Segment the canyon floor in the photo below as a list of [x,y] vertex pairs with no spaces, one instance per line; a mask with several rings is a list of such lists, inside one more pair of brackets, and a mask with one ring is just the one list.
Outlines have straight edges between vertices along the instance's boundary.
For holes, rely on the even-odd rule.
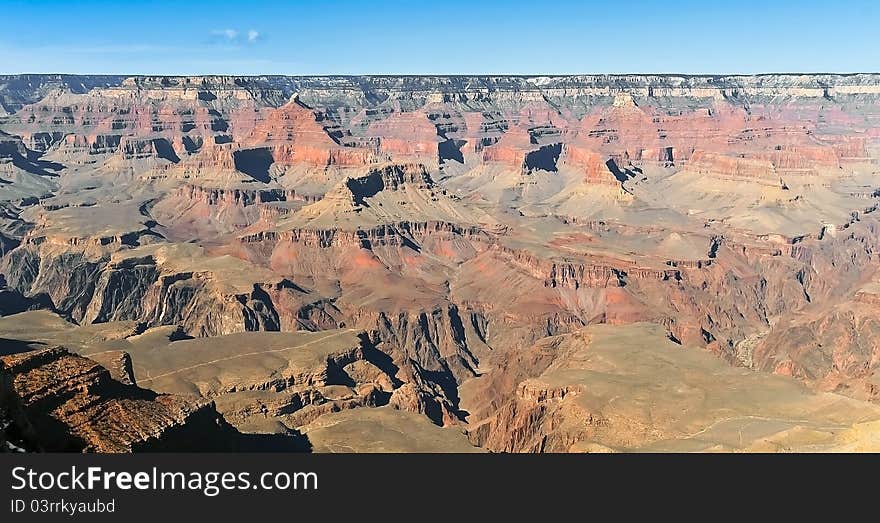
[[745,76],[603,75],[592,76],[146,77],[43,75],[0,76],[0,448],[31,451],[138,452],[160,450],[363,452],[844,452],[880,449],[880,75],[778,75]]

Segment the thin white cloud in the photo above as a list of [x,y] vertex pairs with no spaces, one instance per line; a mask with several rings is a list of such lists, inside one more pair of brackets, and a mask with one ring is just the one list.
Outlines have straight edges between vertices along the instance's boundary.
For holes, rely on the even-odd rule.
[[263,34],[259,31],[255,29],[250,29],[246,31],[233,28],[228,28],[224,29],[215,29],[209,32],[215,43],[222,42],[234,45],[239,45],[244,43],[253,44],[259,41],[263,38]]
[[239,32],[234,29],[229,28],[223,29],[212,30],[211,33],[214,36],[222,37],[226,39],[231,41],[235,41],[239,36]]

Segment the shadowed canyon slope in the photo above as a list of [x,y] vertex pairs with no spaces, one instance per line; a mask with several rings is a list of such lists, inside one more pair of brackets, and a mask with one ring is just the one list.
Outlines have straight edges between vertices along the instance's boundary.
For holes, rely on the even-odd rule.
[[[601,451],[774,451],[877,450],[880,406],[880,75],[756,75],[752,76],[608,75],[544,77],[340,77],[85,77],[29,75],[0,77],[0,344],[5,445],[33,450],[126,451],[180,449],[197,436],[208,450],[588,452]],[[143,421],[143,426],[120,421],[127,413]]]

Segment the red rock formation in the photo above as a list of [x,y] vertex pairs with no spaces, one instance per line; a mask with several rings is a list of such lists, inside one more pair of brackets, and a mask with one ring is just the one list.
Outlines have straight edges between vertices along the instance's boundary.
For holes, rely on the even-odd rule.
[[701,175],[732,179],[753,181],[775,185],[779,185],[779,177],[772,161],[729,156],[701,151],[695,151],[687,163],[685,170]]
[[251,134],[242,142],[246,145],[255,146],[268,146],[272,148],[274,161],[280,165],[291,165],[300,163],[317,166],[360,166],[369,163],[372,155],[367,149],[348,147],[343,147],[334,142],[317,120],[313,112],[296,100],[292,101],[269,113],[265,120],[256,125]]
[[521,169],[524,163],[525,157],[528,152],[536,148],[532,143],[530,134],[526,129],[516,126],[507,130],[495,144],[484,147],[482,157],[484,162],[496,162],[504,164],[515,169]]
[[[212,402],[169,395],[161,395],[113,380],[107,370],[92,360],[75,355],[60,347],[0,357],[0,379],[4,386],[0,392],[6,405],[11,407],[12,419],[27,440],[36,448],[47,451],[74,451],[112,453],[154,449],[187,449],[183,443],[187,437],[201,437],[203,448],[210,448],[210,442],[204,437],[210,435],[210,427],[220,420]],[[189,449],[198,446],[192,440]]]
[[831,144],[838,157],[843,160],[852,159],[864,159],[868,157],[867,146],[867,138],[864,136],[821,136],[823,142]]
[[618,186],[619,182],[609,168],[604,157],[593,151],[578,143],[571,143],[565,145],[564,154],[564,161],[566,165],[583,170],[585,183],[594,184]]
[[[14,126],[37,150],[44,151],[59,143],[67,153],[103,154],[116,152],[123,137],[147,141],[159,138],[167,141],[178,155],[195,151],[204,140],[219,136],[230,140],[244,137],[263,116],[263,110],[277,99],[278,95],[241,85],[227,78],[206,79],[187,84],[178,84],[179,79],[151,79],[144,77],[128,79],[119,86],[94,90],[85,94],[75,94],[63,89],[52,91],[41,101],[25,107],[17,114]],[[49,125],[57,131],[48,134],[42,130]]]
[[418,159],[428,163],[436,163],[438,156],[437,144],[440,140],[435,127],[423,112],[397,112],[387,118],[371,124],[367,130],[367,136],[379,137],[379,149],[395,160]]
[[814,171],[817,166],[836,168],[840,167],[840,159],[835,148],[827,146],[813,145],[788,145],[786,146],[779,146],[770,151],[759,152],[752,155],[756,159],[766,160],[771,162],[774,168],[782,170],[809,171]]

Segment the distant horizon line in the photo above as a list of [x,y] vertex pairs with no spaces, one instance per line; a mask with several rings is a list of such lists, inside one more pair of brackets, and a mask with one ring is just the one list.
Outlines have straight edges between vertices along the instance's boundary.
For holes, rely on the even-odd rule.
[[137,78],[159,77],[174,78],[201,77],[226,77],[249,78],[274,77],[302,78],[315,77],[334,77],[341,78],[362,77],[383,78],[466,77],[507,77],[530,78],[553,77],[604,76],[667,76],[690,77],[742,77],[765,76],[839,76],[880,75],[880,71],[830,72],[826,71],[806,72],[792,72],[725,73],[644,72],[587,73],[408,73],[404,74],[386,73],[301,73],[294,74],[278,73],[243,74],[217,73],[199,73],[177,74],[155,73],[87,73],[41,72],[0,73],[3,76],[107,76]]

